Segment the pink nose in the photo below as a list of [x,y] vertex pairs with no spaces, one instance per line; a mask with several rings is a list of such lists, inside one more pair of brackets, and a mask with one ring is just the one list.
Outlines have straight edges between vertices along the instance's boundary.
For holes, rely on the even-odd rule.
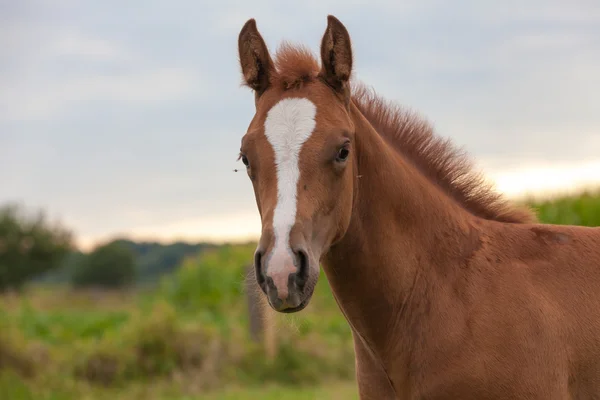
[[267,274],[268,290],[272,290],[276,293],[276,297],[285,302],[289,294],[290,285],[294,283],[293,281],[296,276],[297,269],[293,262],[293,259],[289,258],[290,259],[284,260],[281,265],[271,264],[271,268],[267,268]]
[[274,253],[264,263],[262,251],[257,250],[255,257],[255,265],[257,280],[261,289],[265,292],[272,307],[276,310],[281,311],[296,308],[300,306],[303,298],[302,294],[308,277],[308,258],[305,251],[300,249],[293,252],[293,255],[288,252]]

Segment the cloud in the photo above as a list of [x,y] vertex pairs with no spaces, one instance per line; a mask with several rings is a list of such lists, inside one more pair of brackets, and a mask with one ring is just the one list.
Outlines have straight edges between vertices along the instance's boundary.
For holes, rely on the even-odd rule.
[[77,114],[83,106],[97,106],[98,102],[109,102],[116,106],[147,106],[167,103],[201,93],[206,89],[198,68],[164,59],[158,62],[141,47],[129,41],[93,32],[88,32],[85,25],[73,24],[56,25],[45,19],[38,20],[41,14],[31,13],[28,19],[23,17],[11,19],[2,28],[4,34],[0,41],[12,55],[4,65],[0,66],[0,85],[3,89],[0,93],[0,121],[23,121],[55,119]]
[[77,34],[72,33],[70,34],[63,34],[54,41],[50,43],[45,52],[47,56],[53,56],[57,57],[66,56],[72,56],[72,55],[104,60],[112,60],[117,58],[126,56],[114,44],[107,40],[101,39],[90,38]]
[[160,68],[160,69],[111,75],[94,75],[69,79],[63,82],[51,82],[43,86],[15,86],[6,88],[0,96],[0,118],[4,120],[24,120],[56,118],[67,112],[72,108],[88,102],[100,101],[111,102],[117,106],[129,105],[134,106],[154,105],[160,103],[167,103],[195,93],[201,89],[198,74],[179,68]]

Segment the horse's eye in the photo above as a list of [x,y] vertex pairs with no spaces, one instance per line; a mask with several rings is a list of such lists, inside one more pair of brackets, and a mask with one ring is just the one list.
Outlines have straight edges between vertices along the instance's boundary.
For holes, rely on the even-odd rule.
[[247,167],[249,166],[249,162],[246,156],[244,155],[242,155],[241,158],[242,161],[245,166]]
[[343,147],[339,149],[339,150],[336,157],[336,161],[341,162],[347,161],[346,160],[349,154],[349,150],[347,147]]

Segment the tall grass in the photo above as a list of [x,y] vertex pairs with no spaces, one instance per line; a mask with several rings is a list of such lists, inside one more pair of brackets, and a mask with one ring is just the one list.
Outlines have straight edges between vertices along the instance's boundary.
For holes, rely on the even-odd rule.
[[[274,319],[277,355],[272,361],[266,356],[262,343],[251,341],[245,292],[246,266],[252,258],[255,244],[237,246],[223,246],[200,256],[186,260],[176,273],[164,279],[154,293],[131,295],[113,292],[95,292],[93,307],[85,293],[60,288],[51,304],[40,300],[51,293],[51,287],[30,288],[23,297],[9,298],[0,307],[0,329],[0,370],[13,375],[9,380],[0,380],[0,385],[5,385],[16,376],[34,390],[34,396],[41,396],[49,381],[59,391],[78,393],[85,388],[98,392],[102,386],[107,390],[161,380],[176,381],[184,387],[191,387],[190,392],[207,393],[230,386],[248,386],[269,384],[306,385],[328,380],[351,380],[354,373],[353,349],[349,329],[336,308],[323,275],[314,302],[302,315],[292,317],[278,316]],[[98,305],[104,302],[113,306],[105,308]]]

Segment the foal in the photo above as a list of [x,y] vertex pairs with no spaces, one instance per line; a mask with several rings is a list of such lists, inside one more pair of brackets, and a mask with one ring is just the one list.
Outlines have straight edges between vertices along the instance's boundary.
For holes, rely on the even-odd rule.
[[340,21],[330,15],[321,44],[320,63],[304,48],[283,45],[273,60],[252,18],[240,31],[238,49],[244,81],[255,93],[256,112],[242,141],[240,156],[251,179],[262,224],[262,234],[255,255],[256,280],[273,308],[281,312],[300,312],[309,302],[322,264],[340,308],[352,329],[355,347],[357,379],[360,399],[600,399],[600,229],[537,224],[530,211],[512,206],[484,184],[461,153],[433,133],[428,124],[381,99],[361,86],[350,87],[353,58],[349,34]]

